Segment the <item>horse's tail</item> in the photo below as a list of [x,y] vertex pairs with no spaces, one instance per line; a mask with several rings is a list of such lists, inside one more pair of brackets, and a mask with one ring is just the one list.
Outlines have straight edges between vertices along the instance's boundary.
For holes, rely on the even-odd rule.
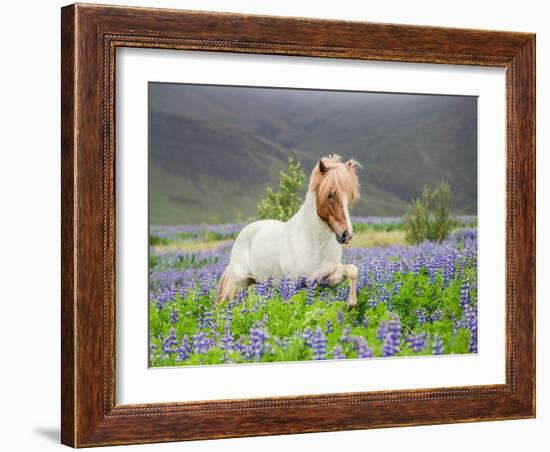
[[216,294],[216,304],[218,304],[222,301],[226,299],[230,299],[230,300],[234,298],[237,290],[237,287],[234,282],[233,282],[229,273],[229,268],[227,267],[221,277],[218,286]]

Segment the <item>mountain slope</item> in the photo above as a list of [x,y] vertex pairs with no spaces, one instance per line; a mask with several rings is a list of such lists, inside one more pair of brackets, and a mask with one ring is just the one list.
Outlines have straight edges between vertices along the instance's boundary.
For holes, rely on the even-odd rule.
[[216,220],[229,221],[255,215],[257,202],[264,196],[266,186],[277,187],[279,171],[285,169],[288,154],[300,160],[307,176],[319,158],[330,153],[339,153],[345,158],[355,158],[365,167],[360,173],[362,199],[354,209],[354,215],[400,215],[405,212],[410,199],[420,193],[424,185],[432,185],[446,179],[452,187],[455,210],[461,213],[475,213],[477,206],[477,108],[475,98],[451,96],[390,95],[384,94],[180,85],[151,83],[149,88],[150,100],[149,128],[150,134],[150,217],[153,224],[191,223]]

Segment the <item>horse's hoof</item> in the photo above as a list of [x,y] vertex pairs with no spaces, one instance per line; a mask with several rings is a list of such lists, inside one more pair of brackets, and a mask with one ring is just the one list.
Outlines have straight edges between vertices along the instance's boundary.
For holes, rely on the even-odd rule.
[[351,311],[356,305],[356,303],[352,304],[348,303],[348,311]]

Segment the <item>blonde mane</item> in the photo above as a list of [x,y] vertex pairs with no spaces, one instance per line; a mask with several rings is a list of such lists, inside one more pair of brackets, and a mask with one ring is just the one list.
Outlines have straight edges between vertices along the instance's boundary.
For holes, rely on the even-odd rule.
[[350,205],[360,197],[358,179],[354,168],[361,165],[353,159],[343,163],[339,155],[335,154],[322,158],[321,161],[326,169],[324,173],[321,173],[320,164],[315,165],[310,178],[309,187],[309,191],[314,192],[321,199],[326,199],[330,193],[334,193],[341,199],[346,196]]

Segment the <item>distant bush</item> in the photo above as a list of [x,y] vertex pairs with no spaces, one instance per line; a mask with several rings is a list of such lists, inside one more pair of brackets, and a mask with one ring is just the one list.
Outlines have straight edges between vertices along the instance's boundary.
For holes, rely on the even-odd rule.
[[291,157],[288,158],[288,173],[280,172],[280,182],[278,191],[274,192],[270,186],[266,190],[266,196],[258,205],[258,219],[273,219],[282,221],[286,221],[292,217],[299,209],[303,201],[300,195],[300,191],[305,180],[305,176],[299,161],[295,163]]
[[455,225],[455,220],[452,219],[450,213],[450,201],[451,193],[449,184],[445,182],[441,182],[438,186],[431,190],[427,187],[424,188],[422,195],[411,202],[410,210],[405,216],[405,220],[406,238],[409,243],[420,243],[426,240],[441,242],[447,237]]

